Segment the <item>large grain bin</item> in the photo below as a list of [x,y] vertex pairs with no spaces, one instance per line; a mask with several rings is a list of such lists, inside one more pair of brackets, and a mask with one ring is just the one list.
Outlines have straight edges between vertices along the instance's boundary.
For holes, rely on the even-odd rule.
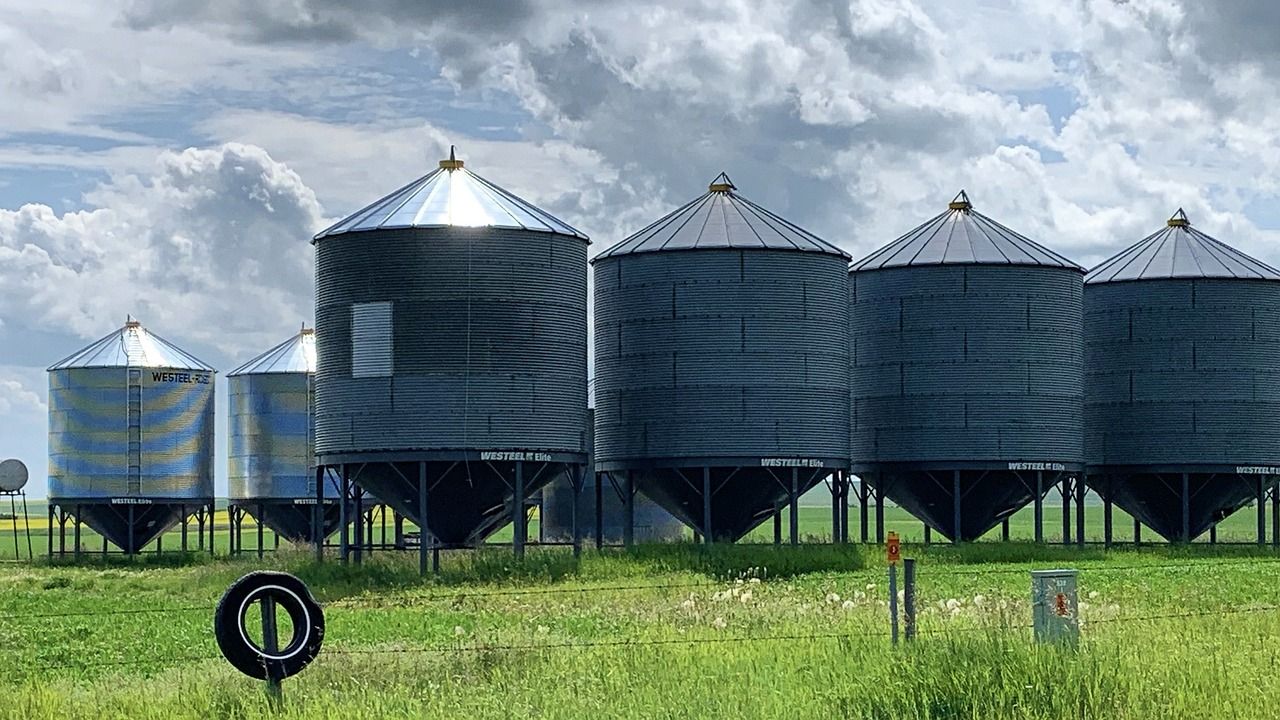
[[440,545],[474,544],[518,514],[511,511],[552,479],[585,466],[587,238],[572,227],[471,172],[452,156],[433,171],[316,235],[316,322],[318,367],[315,390],[317,459],[425,527]]
[[1082,467],[1083,364],[1081,355],[1083,268],[975,211],[963,191],[943,212],[852,266],[850,294],[853,363],[852,443],[853,471],[890,499],[952,539],[975,539],[1059,481],[1063,473],[1078,473]]
[[49,367],[49,498],[60,514],[71,514],[127,553],[133,553],[192,513],[211,509],[213,501],[215,370],[144,328],[131,318],[125,326]]
[[[591,456],[580,490],[575,493],[573,482],[566,478],[551,483],[543,489],[539,528],[543,542],[567,542],[574,540],[575,504],[579,538],[595,539],[598,532],[604,543],[621,543],[627,541],[627,526],[626,487],[617,487],[606,478],[596,476]],[[631,539],[637,542],[659,542],[679,540],[683,534],[683,525],[667,511],[643,495],[633,495],[631,514]],[[588,409],[588,451],[592,453],[594,412]],[[605,480],[597,488],[597,480]]]
[[316,366],[314,329],[304,329],[228,374],[230,408],[228,456],[228,497],[234,512],[242,509],[284,538],[297,541],[328,537],[337,527],[340,515],[335,489],[322,482],[318,489],[313,450],[314,377]]
[[847,254],[738,194],[724,174],[711,183],[709,191],[594,258],[595,316],[596,469],[640,490],[708,539],[734,541],[823,479],[846,469],[848,461],[848,377]]
[[1280,473],[1280,281],[1280,272],[1194,229],[1181,209],[1163,228],[1091,270],[1085,281],[1086,443],[1090,487],[1171,541],[1189,541],[1274,485]]

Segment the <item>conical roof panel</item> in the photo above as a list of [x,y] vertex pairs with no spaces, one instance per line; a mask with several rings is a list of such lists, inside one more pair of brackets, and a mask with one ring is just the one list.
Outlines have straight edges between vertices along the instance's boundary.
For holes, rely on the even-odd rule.
[[316,369],[315,329],[304,328],[299,332],[287,340],[232,371],[228,376],[259,374],[313,373]]
[[726,174],[722,173],[709,185],[708,192],[660,219],[601,253],[595,259],[647,252],[716,248],[753,249],[773,249],[833,254],[848,258],[844,251],[740,195]]
[[164,368],[213,372],[213,368],[160,337],[148,331],[137,321],[130,319],[122,328],[106,336],[48,368],[50,371],[74,368],[160,367]]
[[450,159],[441,161],[439,168],[375,202],[317,234],[314,241],[347,233],[391,229],[461,227],[487,227],[553,233],[587,239],[586,235],[564,222],[465,168],[463,161],[456,160],[451,149]]
[[962,190],[950,204],[947,210],[852,265],[854,271],[902,267],[955,264],[1012,265],[1060,267],[1085,271],[1081,266],[974,210],[966,193]]
[[1180,208],[1162,229],[1099,264],[1088,273],[1085,280],[1087,284],[1141,280],[1185,278],[1220,278],[1280,280],[1280,271],[1229,246],[1195,229]]

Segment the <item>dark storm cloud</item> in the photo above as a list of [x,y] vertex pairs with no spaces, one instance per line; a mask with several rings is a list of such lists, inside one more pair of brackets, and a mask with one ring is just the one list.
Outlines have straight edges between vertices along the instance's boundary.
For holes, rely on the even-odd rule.
[[533,14],[532,0],[376,0],[354,3],[337,0],[301,0],[297,2],[266,0],[136,0],[124,13],[124,22],[133,29],[148,29],[190,25],[220,26],[238,40],[255,43],[342,43],[372,38],[376,34],[419,31],[445,26],[462,30],[501,33],[520,26]]
[[1188,32],[1197,39],[1198,48],[1205,59],[1214,62],[1263,64],[1273,71],[1280,71],[1280,4],[1272,0],[1230,0],[1223,2],[1186,2]]

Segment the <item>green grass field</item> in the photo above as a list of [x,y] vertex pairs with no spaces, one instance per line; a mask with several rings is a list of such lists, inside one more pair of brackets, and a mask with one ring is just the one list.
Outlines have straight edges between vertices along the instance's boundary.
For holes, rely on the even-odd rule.
[[[0,718],[48,719],[111,718],[589,718],[1259,718],[1280,716],[1280,557],[1267,548],[1152,545],[1136,549],[1064,548],[1015,542],[905,548],[919,562],[920,636],[911,646],[889,646],[883,550],[869,547],[739,545],[704,548],[682,544],[587,552],[576,562],[566,548],[533,548],[522,564],[503,548],[446,553],[441,577],[421,579],[413,557],[385,552],[361,567],[313,563],[307,550],[288,548],[263,560],[190,558],[96,561],[82,566],[6,565],[0,577]],[[283,706],[274,713],[260,684],[239,675],[218,657],[210,631],[212,608],[230,581],[259,566],[288,569],[306,580],[327,609],[326,648],[314,665],[286,684]],[[1082,644],[1076,651],[1034,645],[1030,638],[1029,570],[1061,566],[1080,569]],[[806,526],[819,528],[824,510],[815,508]]]

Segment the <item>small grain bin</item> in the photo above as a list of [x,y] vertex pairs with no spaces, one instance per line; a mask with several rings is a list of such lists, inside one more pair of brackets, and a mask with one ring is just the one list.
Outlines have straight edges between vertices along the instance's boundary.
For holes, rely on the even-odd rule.
[[613,475],[620,486],[645,494],[707,539],[735,541],[822,480],[842,473],[848,466],[848,359],[847,256],[843,251],[738,194],[728,177],[721,173],[704,194],[600,254],[593,260],[595,289],[595,471]]
[[1167,539],[1188,542],[1254,498],[1259,504],[1260,541],[1264,497],[1280,477],[1280,281],[1280,272],[1195,229],[1180,209],[1162,229],[1095,267],[1085,279],[1086,448],[1091,487]]
[[850,292],[852,323],[852,469],[876,490],[955,541],[976,539],[1029,502],[1039,503],[1047,487],[1081,473],[1083,457],[1082,268],[973,209],[962,191],[945,211],[852,266]]
[[523,542],[525,501],[556,477],[582,472],[586,462],[587,237],[574,228],[472,172],[451,155],[438,168],[316,235],[316,327],[315,448],[318,464],[355,483],[424,527],[440,546],[474,545],[510,520],[517,521],[517,545]]
[[61,525],[70,517],[82,522],[130,555],[179,522],[184,522],[191,513],[211,521],[214,492],[213,470],[215,370],[130,319],[123,327],[49,367],[49,497],[51,519]]
[[314,459],[314,380],[316,362],[314,329],[303,328],[300,332],[227,374],[230,405],[228,458],[229,500],[233,512],[248,512],[280,536],[295,541],[317,541],[329,536],[337,527],[340,515],[334,488],[317,476]]

